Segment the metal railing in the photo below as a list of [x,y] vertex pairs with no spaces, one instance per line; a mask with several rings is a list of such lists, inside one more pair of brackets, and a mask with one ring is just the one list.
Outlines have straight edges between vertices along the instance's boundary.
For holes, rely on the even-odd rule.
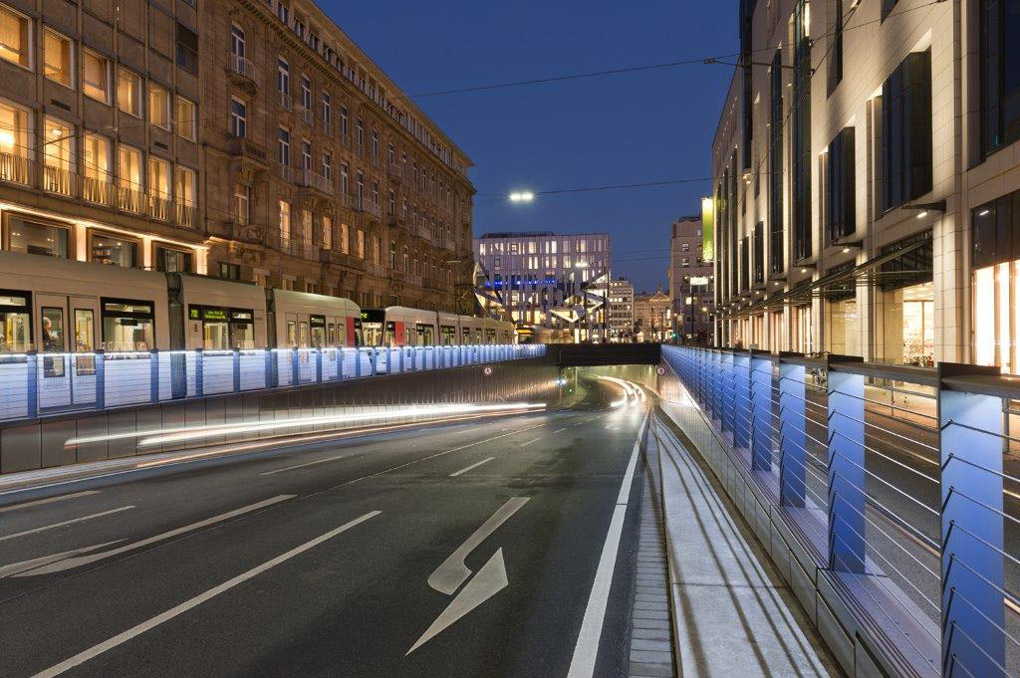
[[254,64],[248,59],[232,53],[228,53],[228,66],[229,70],[250,80],[256,81],[256,73]]
[[378,218],[381,218],[382,213],[380,204],[362,196],[354,196],[354,208],[356,211],[368,213]]
[[146,210],[147,200],[146,194],[141,191],[119,185],[118,190],[118,207],[122,210],[137,213],[142,213]]
[[7,152],[0,152],[0,180],[27,185],[33,183],[34,162],[25,155]]
[[334,382],[378,376],[541,357],[546,353],[543,345],[474,345],[470,346],[347,348],[316,348],[70,353],[25,353],[0,355],[0,422],[7,424],[50,414],[107,409],[206,396]]
[[300,181],[301,185],[313,188],[327,194],[333,194],[332,182],[323,175],[309,169],[302,169],[300,177]]
[[[824,360],[800,356],[663,346],[663,359],[676,375],[677,392],[663,395],[680,414],[682,428],[710,430],[697,444],[720,451],[770,503],[770,510],[816,557],[819,570],[829,572],[848,609],[868,620],[860,626],[891,665],[917,676],[1015,676],[1020,674],[1020,557],[1014,543],[1020,527],[1020,463],[1010,452],[1016,440],[1005,432],[1013,415],[1010,405],[1020,397],[1020,378],[1000,375],[997,368],[942,363],[934,369],[866,363],[857,358],[831,356]],[[721,474],[719,457],[708,461]]]
[[90,202],[107,206],[116,207],[117,193],[115,184],[103,178],[84,176],[82,186],[83,199]]
[[50,165],[44,165],[43,170],[43,187],[44,192],[68,196],[74,195],[76,186],[76,179],[77,175],[69,170]]

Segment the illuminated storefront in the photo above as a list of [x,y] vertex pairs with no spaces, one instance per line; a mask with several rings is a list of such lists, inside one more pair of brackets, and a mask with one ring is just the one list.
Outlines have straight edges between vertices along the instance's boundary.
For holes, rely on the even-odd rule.
[[985,365],[998,365],[1007,373],[1015,374],[1020,372],[1020,307],[1020,241],[1012,235],[1020,232],[1020,190],[977,208],[973,211],[973,335],[974,363]]

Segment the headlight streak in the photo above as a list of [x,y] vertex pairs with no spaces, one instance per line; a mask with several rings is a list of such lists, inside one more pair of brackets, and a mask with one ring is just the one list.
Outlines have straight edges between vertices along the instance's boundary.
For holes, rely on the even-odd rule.
[[267,432],[316,425],[350,423],[420,417],[434,417],[464,414],[491,413],[517,411],[525,413],[543,410],[547,407],[542,403],[504,403],[487,405],[464,404],[415,406],[350,414],[306,417],[274,421],[211,425],[207,426],[149,430],[118,434],[72,438],[64,443],[67,448],[90,443],[136,438],[142,438],[137,444],[137,448],[150,447],[170,443],[184,442],[219,436]]
[[621,388],[624,392],[622,398],[611,403],[610,406],[615,409],[627,406],[633,401],[643,403],[646,399],[646,395],[642,389],[631,382],[618,378],[600,375],[597,379],[609,382]]

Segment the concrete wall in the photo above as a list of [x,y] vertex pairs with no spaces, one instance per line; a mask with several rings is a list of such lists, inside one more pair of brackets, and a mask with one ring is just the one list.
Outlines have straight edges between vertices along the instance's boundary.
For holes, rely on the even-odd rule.
[[[64,444],[72,438],[219,424],[245,423],[369,411],[380,406],[451,403],[538,402],[555,404],[559,397],[558,368],[546,358],[387,376],[274,391],[210,397],[100,413],[79,413],[0,428],[0,474],[165,451],[181,447],[152,447],[139,452],[134,437],[68,447]],[[195,447],[218,443],[256,440],[273,432],[240,434],[192,443]],[[343,427],[336,425],[316,424],[289,433],[304,433]]]

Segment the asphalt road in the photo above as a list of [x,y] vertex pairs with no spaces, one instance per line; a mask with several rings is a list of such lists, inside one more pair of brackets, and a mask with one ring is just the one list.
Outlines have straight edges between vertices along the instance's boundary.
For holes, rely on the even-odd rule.
[[[598,386],[576,409],[402,431],[210,460],[67,484],[44,492],[0,495],[0,676],[541,676],[567,676],[643,414],[641,408],[606,409],[620,394],[614,387]],[[595,664],[595,676],[625,675],[640,492],[631,492]]]

